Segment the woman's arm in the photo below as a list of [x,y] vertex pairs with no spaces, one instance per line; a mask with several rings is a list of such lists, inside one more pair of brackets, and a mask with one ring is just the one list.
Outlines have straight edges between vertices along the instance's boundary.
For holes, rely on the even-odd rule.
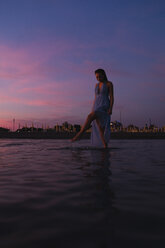
[[110,100],[110,107],[108,111],[108,112],[111,116],[113,107],[114,101],[114,93],[113,86],[112,82],[108,81],[108,85]]

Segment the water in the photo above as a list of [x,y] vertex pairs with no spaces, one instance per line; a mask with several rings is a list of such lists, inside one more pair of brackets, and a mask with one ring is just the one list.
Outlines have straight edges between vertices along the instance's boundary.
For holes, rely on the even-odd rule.
[[165,218],[165,182],[164,178],[165,172],[165,140],[112,140],[109,149],[91,149],[88,141],[83,140],[72,145],[68,140],[4,140],[0,139],[0,248],[25,248],[60,247],[92,248],[121,247],[127,245],[127,247],[165,247],[164,228]]

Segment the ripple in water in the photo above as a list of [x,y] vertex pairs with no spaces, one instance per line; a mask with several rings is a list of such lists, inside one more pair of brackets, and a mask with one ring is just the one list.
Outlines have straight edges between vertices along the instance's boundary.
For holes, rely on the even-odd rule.
[[121,247],[124,243],[129,247],[143,247],[147,245],[151,247],[163,247],[164,237],[164,222],[165,218],[164,209],[165,205],[164,196],[165,189],[164,176],[165,160],[163,148],[165,144],[165,140],[112,140],[109,149],[99,149],[91,148],[88,141],[82,141],[72,145],[68,140],[1,140],[0,149],[0,221],[1,225],[0,238],[0,244],[2,248],[21,247],[61,247],[95,247]]

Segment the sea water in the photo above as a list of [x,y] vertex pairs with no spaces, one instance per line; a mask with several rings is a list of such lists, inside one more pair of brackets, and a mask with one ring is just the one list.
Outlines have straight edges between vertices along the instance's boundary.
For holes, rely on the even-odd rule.
[[82,140],[73,144],[68,140],[6,140],[0,139],[0,248],[30,248],[55,247],[59,248],[70,247],[82,248],[129,247],[165,247],[165,210],[165,140],[111,140],[108,150],[90,147],[90,140]]

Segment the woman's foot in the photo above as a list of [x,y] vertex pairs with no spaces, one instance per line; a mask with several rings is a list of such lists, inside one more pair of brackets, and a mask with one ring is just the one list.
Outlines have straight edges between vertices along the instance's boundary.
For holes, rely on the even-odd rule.
[[78,138],[79,140],[82,133],[80,132],[78,132],[71,140],[71,142],[74,142],[78,140]]
[[104,148],[108,148],[108,147],[107,143],[104,143]]

